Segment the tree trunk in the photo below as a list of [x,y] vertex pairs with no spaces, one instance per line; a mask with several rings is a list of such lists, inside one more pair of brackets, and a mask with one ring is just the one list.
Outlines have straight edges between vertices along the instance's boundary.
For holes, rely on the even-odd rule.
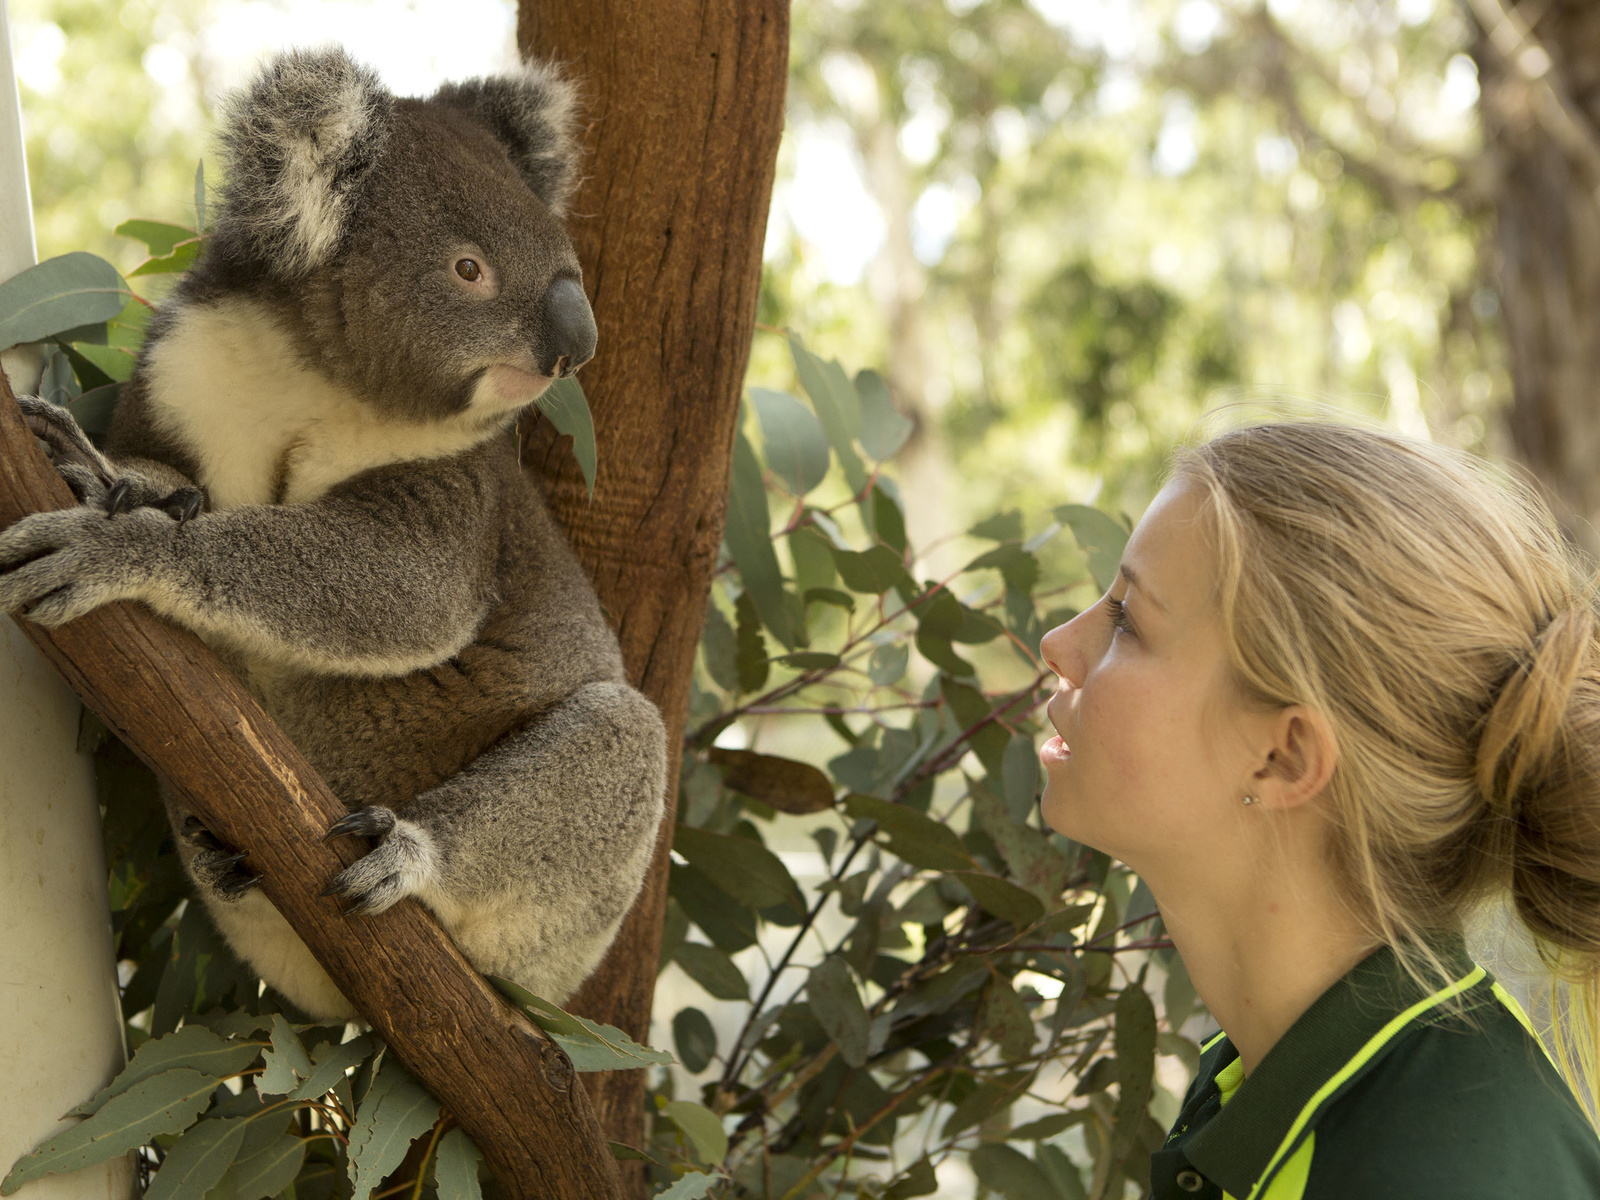
[[[238,680],[199,639],[131,603],[106,605],[51,631],[19,620],[19,625],[102,720],[175,788],[212,832],[247,853],[245,865],[340,989],[467,1131],[484,1155],[505,1196],[517,1200],[584,1200],[617,1195],[620,1179],[583,1088],[574,1086],[573,1064],[553,1042],[509,1005],[468,964],[429,912],[410,899],[373,918],[344,918],[337,900],[319,895],[330,879],[363,851],[344,838],[337,849],[322,844],[322,834],[346,809]],[[8,384],[0,377],[0,529],[33,512],[72,506],[76,503],[27,430]]]
[[[631,679],[662,709],[672,748],[681,744],[691,674],[724,525],[733,437],[755,318],[763,242],[782,124],[788,49],[787,0],[603,0],[559,4],[521,0],[518,36],[523,52],[563,62],[580,83],[587,123],[585,175],[569,224],[599,328],[598,354],[581,375],[595,418],[599,465],[591,503],[570,454],[544,422],[529,431],[525,460],[542,475],[547,495],[617,627]],[[675,799],[674,785],[651,873],[609,956],[572,1002],[575,1010],[644,1039],[648,1031],[658,961]],[[616,1072],[588,1077],[591,1093],[608,1138],[638,1147],[643,1138],[643,1072]]]
[[[1492,268],[1509,345],[1514,393],[1509,425],[1517,452],[1538,476],[1565,526],[1592,554],[1600,551],[1600,397],[1596,381],[1600,379],[1600,7],[1588,0],[1556,0],[1517,8],[1506,0],[1470,0],[1482,33],[1474,50],[1480,73],[1481,107],[1492,200],[1497,214]],[[1530,28],[1522,13],[1537,10]]]

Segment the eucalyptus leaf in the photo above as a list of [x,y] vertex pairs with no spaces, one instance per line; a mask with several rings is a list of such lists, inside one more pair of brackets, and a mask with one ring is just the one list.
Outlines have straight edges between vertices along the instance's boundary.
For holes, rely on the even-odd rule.
[[216,1119],[208,1117],[187,1131],[169,1147],[145,1196],[146,1200],[201,1200],[223,1177],[234,1163],[249,1124],[249,1118]]
[[892,588],[914,591],[915,585],[900,556],[887,546],[877,545],[865,551],[859,552],[832,547],[834,563],[841,580],[854,592],[871,595],[880,594]]
[[835,801],[834,788],[825,773],[810,764],[779,756],[748,751],[712,747],[708,754],[709,761],[721,770],[724,786],[789,814],[807,814],[831,809]]
[[0,283],[0,348],[36,341],[81,326],[108,321],[123,311],[129,292],[117,270],[103,258],[84,252],[73,252],[41,262]]
[[1117,998],[1113,1041],[1118,1067],[1119,1094],[1113,1112],[1111,1151],[1114,1163],[1121,1165],[1131,1151],[1145,1117],[1153,1087],[1155,1050],[1157,1038],[1157,1020],[1153,1004],[1141,982],[1135,981],[1125,987]]
[[439,1102],[390,1056],[386,1056],[360,1105],[348,1136],[348,1172],[353,1188],[352,1200],[367,1200],[374,1187],[401,1165],[412,1142],[431,1128],[439,1116]]
[[698,1008],[688,1007],[679,1011],[674,1017],[672,1023],[674,1043],[680,1061],[690,1073],[697,1074],[707,1067],[717,1052],[717,1038],[715,1030],[706,1014]]
[[710,1189],[723,1178],[719,1175],[696,1172],[688,1172],[679,1178],[667,1188],[655,1196],[652,1200],[701,1200],[709,1195]]
[[252,1064],[262,1051],[262,1043],[230,1041],[202,1025],[186,1025],[176,1032],[145,1042],[134,1054],[126,1067],[91,1099],[73,1109],[69,1115],[91,1116],[113,1097],[121,1094],[143,1080],[176,1068],[188,1068],[217,1079],[240,1072]]
[[884,1200],[911,1200],[915,1197],[934,1195],[938,1189],[938,1179],[933,1165],[926,1156],[915,1161],[901,1178],[887,1189],[884,1194]]
[[1055,517],[1069,527],[1087,558],[1091,576],[1102,593],[1110,588],[1116,577],[1129,533],[1116,520],[1096,509],[1080,505],[1065,505],[1054,510]]
[[144,243],[150,256],[156,258],[170,255],[179,243],[197,238],[197,230],[162,222],[140,219],[126,220],[113,230],[116,235],[130,238]]
[[956,870],[972,867],[972,862],[955,831],[913,809],[872,796],[856,793],[847,797],[844,806],[849,815],[858,819],[869,819],[877,822],[879,833],[887,840],[890,851],[913,866],[937,870]]
[[751,388],[750,396],[759,418],[763,434],[767,463],[796,497],[803,497],[818,485],[827,474],[830,461],[828,440],[815,414],[800,401],[787,393],[761,388]]
[[788,649],[794,646],[790,617],[784,600],[783,579],[772,541],[767,495],[755,453],[741,431],[736,437],[732,464],[730,493],[724,537],[729,551],[739,569],[741,581],[767,629]]
[[867,1060],[871,1033],[870,1022],[850,969],[841,957],[831,954],[811,970],[806,987],[806,994],[813,1015],[837,1047],[841,1058],[852,1067],[862,1067]]
[[673,849],[741,904],[761,908],[784,903],[799,898],[799,889],[781,859],[759,843],[747,838],[722,835],[680,824],[674,831]]
[[854,440],[862,431],[860,400],[849,378],[837,362],[823,360],[806,349],[799,336],[791,333],[788,339],[799,380],[810,399],[853,493],[860,495],[867,486],[868,476],[854,447]]
[[750,993],[747,981],[728,955],[714,947],[697,943],[684,943],[673,958],[688,975],[714,998],[748,1002]]
[[199,255],[202,245],[201,239],[196,238],[176,245],[170,254],[152,258],[130,272],[129,277],[163,274],[180,274],[189,269]]
[[864,369],[856,375],[854,383],[860,406],[861,418],[860,444],[870,457],[880,461],[890,458],[902,448],[914,429],[913,421],[896,410],[888,386],[876,371]]
[[265,1094],[283,1094],[295,1091],[300,1085],[300,1081],[312,1075],[313,1069],[311,1060],[297,1034],[281,1015],[275,1013],[272,1019],[271,1046],[263,1055],[264,1070],[257,1080],[257,1089]]
[[127,1153],[145,1144],[158,1135],[178,1133],[189,1127],[210,1102],[217,1085],[216,1077],[183,1067],[147,1078],[108,1100],[92,1117],[56,1135],[16,1161],[0,1186],[0,1195],[10,1195],[26,1183],[49,1174],[71,1171]]
[[438,1200],[481,1200],[482,1192],[479,1172],[482,1156],[465,1132],[458,1127],[445,1134],[439,1143],[436,1153],[435,1166]]
[[346,1072],[375,1052],[379,1044],[376,1038],[370,1035],[363,1035],[344,1043],[326,1042],[318,1045],[312,1054],[313,1068],[300,1085],[291,1092],[291,1099],[302,1100],[316,1099],[332,1089],[339,1081],[345,1078]]
[[582,1072],[672,1064],[675,1060],[670,1053],[641,1045],[620,1030],[567,1012],[510,981],[494,976],[487,976],[494,986],[522,1009],[568,1054],[575,1070]]
[[876,686],[890,686],[898,682],[904,676],[909,660],[909,647],[903,642],[898,641],[875,646],[868,660],[867,673]]
[[1026,927],[1039,919],[1044,913],[1044,906],[1036,896],[1008,880],[981,872],[969,870],[950,872],[950,877],[959,880],[968,890],[983,909],[1020,927]]
[[700,1161],[713,1166],[720,1164],[727,1155],[729,1140],[720,1118],[702,1105],[691,1101],[680,1100],[667,1103],[661,1111],[665,1116],[676,1124],[690,1142]]
[[536,401],[538,407],[558,433],[573,438],[573,452],[587,487],[589,499],[593,499],[597,466],[596,445],[592,414],[584,392],[575,375],[553,380]]
[[218,1196],[231,1194],[234,1200],[261,1200],[279,1195],[298,1175],[306,1156],[308,1141],[295,1134],[284,1132],[251,1154],[248,1143],[218,1189]]
[[970,1156],[971,1167],[983,1186],[1008,1200],[1061,1200],[1054,1183],[1040,1165],[1004,1143],[987,1143],[976,1148]]

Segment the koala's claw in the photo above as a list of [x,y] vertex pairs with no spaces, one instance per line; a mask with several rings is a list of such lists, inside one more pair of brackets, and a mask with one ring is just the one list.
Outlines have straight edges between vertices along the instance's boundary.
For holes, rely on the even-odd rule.
[[368,806],[353,811],[330,826],[321,839],[325,842],[335,837],[351,834],[379,837],[386,835],[395,827],[397,819],[392,810],[381,806]]
[[120,513],[127,511],[135,506],[133,484],[127,477],[116,479],[107,490],[104,505],[108,519]]
[[205,498],[204,492],[200,488],[187,487],[177,489],[159,503],[160,507],[180,525],[184,524],[198,516],[203,509]]
[[351,901],[343,909],[345,916],[378,914],[407,896],[421,892],[433,883],[437,872],[437,852],[432,834],[417,824],[397,817],[390,809],[382,806],[369,806],[353,812],[330,827],[327,837],[349,834],[364,834],[382,838],[376,847],[337,875],[320,895],[344,897]]
[[236,900],[260,884],[263,876],[249,873],[240,865],[249,852],[236,852],[214,836],[196,816],[186,817],[182,831],[183,837],[197,848],[190,865],[194,876],[226,902]]

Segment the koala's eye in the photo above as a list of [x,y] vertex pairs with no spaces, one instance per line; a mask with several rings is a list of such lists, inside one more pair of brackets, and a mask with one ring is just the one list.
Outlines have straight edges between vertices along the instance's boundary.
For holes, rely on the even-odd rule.
[[482,273],[480,266],[476,261],[470,258],[464,258],[457,261],[455,265],[455,270],[459,277],[468,282],[475,282],[481,277]]

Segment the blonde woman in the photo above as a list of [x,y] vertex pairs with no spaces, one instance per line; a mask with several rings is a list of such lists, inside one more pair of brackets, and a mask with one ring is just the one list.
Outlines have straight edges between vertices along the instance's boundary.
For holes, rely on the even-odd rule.
[[[1592,594],[1547,513],[1534,498],[1453,453],[1393,435],[1299,422],[1230,432],[1187,453],[1133,535],[1105,600],[1044,637],[1043,653],[1061,683],[1047,710],[1058,735],[1044,745],[1044,816],[1061,833],[1122,859],[1148,883],[1197,989],[1224,1031],[1204,1047],[1199,1075],[1151,1172],[1154,1200],[1230,1197],[1234,1200],[1592,1200],[1600,1195],[1600,1140],[1578,1096],[1594,1097],[1600,981],[1600,653]],[[1507,898],[1558,978],[1567,1016],[1553,1066],[1511,996],[1467,956],[1460,930],[1481,904]]]

